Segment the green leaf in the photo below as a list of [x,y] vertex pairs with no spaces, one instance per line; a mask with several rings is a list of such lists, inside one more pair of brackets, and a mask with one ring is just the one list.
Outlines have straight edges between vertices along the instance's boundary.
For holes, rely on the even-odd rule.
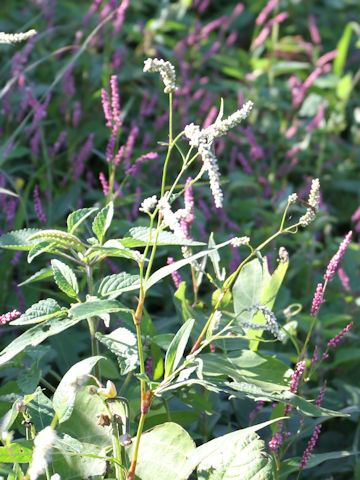
[[[359,455],[360,451],[335,451],[332,452],[317,454],[312,453],[309,459],[307,464],[304,468],[304,470],[310,469],[315,467],[319,465],[324,462],[333,460],[342,459],[346,458],[353,455]],[[283,461],[281,467],[280,479],[287,478],[287,476],[294,472],[298,472],[301,459],[300,457],[292,457],[294,458],[289,458]]]
[[[182,474],[181,478],[188,478],[192,471],[200,464],[204,466],[206,461],[210,461],[213,457],[217,459],[215,467],[219,470],[219,463],[223,454],[225,454],[224,461],[226,457],[226,450],[234,454],[234,444],[239,445],[238,454],[241,455],[242,449],[240,445],[245,449],[246,447],[246,439],[248,439],[251,444],[255,439],[253,436],[255,432],[272,424],[273,423],[281,421],[284,417],[280,417],[269,421],[246,428],[241,430],[235,431],[214,439],[200,446],[191,452],[190,453],[181,473]],[[242,475],[236,476],[229,475],[227,478],[241,479],[254,478],[265,479],[273,477],[262,476],[244,477]],[[258,442],[255,450],[262,449],[262,448]],[[270,464],[272,464],[271,459],[265,454],[265,458],[267,458]],[[222,452],[220,458],[217,456],[217,452]],[[208,477],[211,478],[222,479],[222,476],[216,477]],[[239,468],[241,465],[242,461],[239,457]],[[255,457],[259,459],[257,450]],[[208,474],[211,474],[212,470],[210,467]],[[264,473],[268,474],[265,468]],[[257,436],[255,440],[259,440]],[[232,466],[236,468],[236,464]],[[244,473],[246,474],[246,469]]]
[[29,346],[35,346],[39,344],[49,337],[57,334],[69,328],[79,322],[80,318],[70,318],[60,319],[56,318],[51,318],[31,328],[11,342],[0,354],[0,365],[4,364]]
[[[151,430],[142,434],[136,468],[136,477],[140,480],[183,480],[187,477],[183,476],[182,472],[190,454],[195,450],[195,445],[189,434],[180,426],[174,423],[169,422],[157,426]],[[133,444],[125,450],[127,457],[131,460],[135,442],[133,438]]]
[[271,279],[268,269],[266,257],[259,259],[257,258],[244,265],[232,289],[234,305],[234,310],[237,317],[238,321],[251,321],[252,313],[243,309],[257,303],[261,303],[263,294]]
[[8,447],[0,447],[0,462],[9,463],[29,463],[32,458],[33,445],[33,441],[29,440],[22,440],[15,443],[11,443]]
[[[348,414],[335,411],[321,407],[317,407],[314,403],[309,402],[302,398],[288,391],[278,392],[266,392],[255,385],[251,385],[250,383],[242,382],[243,383],[232,382],[227,385],[232,389],[232,394],[242,399],[244,395],[255,400],[260,400],[278,402],[287,403],[300,411],[307,416],[320,417],[347,417]],[[245,395],[239,394],[238,396],[238,392],[241,392]]]
[[353,87],[352,78],[352,73],[348,73],[342,77],[339,81],[336,87],[336,93],[337,97],[341,100],[347,100],[350,96]]
[[76,396],[72,415],[68,420],[60,424],[57,430],[61,433],[69,435],[76,438],[78,441],[90,443],[102,447],[107,447],[111,441],[109,437],[109,430],[97,424],[97,414],[102,413],[108,413],[105,404],[99,395],[90,395],[87,386],[83,386],[79,390]]
[[77,298],[77,295],[79,291],[78,283],[75,275],[71,268],[67,265],[60,261],[55,259],[51,261],[51,265],[53,270],[54,276],[55,281],[60,290],[61,290],[66,294],[71,297]]
[[62,423],[70,417],[73,411],[77,389],[85,383],[88,378],[87,376],[98,361],[105,357],[97,356],[91,357],[81,361],[72,366],[64,376],[61,381],[56,390],[53,397],[53,407],[58,417],[59,423]]
[[125,272],[121,272],[121,273],[108,276],[103,279],[98,289],[100,295],[104,297],[110,295],[114,297],[119,295],[124,292],[135,290],[138,290],[140,287],[140,275],[132,275]]
[[43,241],[51,241],[56,242],[56,247],[69,249],[73,248],[79,251],[83,251],[85,247],[79,238],[72,234],[59,230],[51,229],[46,230],[41,230],[29,236],[29,241],[37,240],[38,242]]
[[31,263],[34,258],[43,253],[53,251],[56,246],[56,242],[48,241],[44,241],[42,242],[41,242],[36,245],[29,251],[27,259],[28,263]]
[[87,318],[94,316],[99,316],[106,313],[112,313],[120,311],[125,311],[127,312],[132,311],[124,307],[121,303],[116,300],[97,300],[91,300],[84,303],[74,305],[70,309],[68,313],[70,315],[75,319],[79,320]]
[[[261,304],[267,307],[272,310],[279,290],[281,286],[283,281],[289,265],[289,260],[285,261],[280,261],[277,268],[271,276],[270,280],[265,287],[262,293],[261,300]],[[252,320],[254,323],[261,324],[266,324],[266,320],[262,312],[257,312],[254,316]],[[251,350],[257,351],[259,342],[255,340],[252,340],[249,345]],[[250,328],[249,333],[250,336],[256,335],[261,337],[264,331],[260,330],[251,330]]]
[[81,223],[93,213],[99,209],[94,207],[92,208],[85,208],[77,210],[70,214],[67,218],[67,222],[68,232],[72,233],[78,228]]
[[33,324],[43,322],[55,316],[66,315],[66,311],[61,310],[61,308],[57,302],[51,298],[47,298],[49,299],[42,300],[35,304],[25,311],[25,313],[15,320],[11,321],[11,325],[22,325]]
[[94,220],[92,225],[92,229],[94,233],[98,239],[100,244],[102,244],[105,236],[105,234],[109,227],[111,223],[113,216],[114,211],[113,202],[111,202],[105,207],[99,211]]
[[0,237],[0,248],[3,248],[17,250],[31,250],[40,240],[29,240],[29,237],[42,230],[36,229],[21,229],[23,230],[18,230],[11,232],[5,234]]
[[20,286],[20,287],[34,282],[39,281],[53,277],[53,271],[51,267],[45,267],[40,270],[34,274],[26,280],[17,285]]
[[117,356],[122,375],[124,375],[135,369],[138,364],[139,359],[138,357],[137,342],[135,334],[126,328],[121,327],[106,335],[96,332],[96,338],[108,348],[112,352]]
[[334,73],[340,77],[342,75],[347,55],[349,47],[353,29],[352,22],[349,22],[346,26],[336,48],[337,52],[336,58],[334,60],[333,65],[333,69]]
[[275,391],[280,392],[288,389],[292,371],[281,361],[271,357],[260,355],[258,353],[248,350],[243,350],[239,351],[232,351],[227,358],[224,354],[217,353],[207,354],[201,354],[200,357],[203,367],[203,374],[213,376],[226,375],[238,382],[247,382],[247,385],[251,384],[255,385],[265,391],[271,392]]
[[71,480],[75,480],[91,478],[102,478],[106,467],[105,453],[100,446],[94,444],[81,441],[65,434],[62,438],[58,438],[55,443],[52,458],[52,464],[54,471],[60,475],[62,479]]
[[195,322],[195,320],[191,318],[179,329],[171,343],[166,353],[165,362],[165,373],[164,378],[166,378],[174,371],[175,371],[181,360],[187,344],[190,334]]
[[[221,259],[219,254],[217,250],[216,250],[209,254],[209,257],[212,263],[216,276],[217,279],[223,281],[226,273],[224,268],[220,273],[220,261]],[[211,248],[217,247],[216,246],[214,239],[213,233],[212,232],[209,238],[208,247]]]
[[[121,239],[121,243],[126,247],[133,248],[144,246],[150,241],[150,245],[153,245],[155,240],[156,234],[156,229],[149,230],[151,229],[147,227],[135,227],[130,229],[128,233],[129,237],[125,237]],[[202,242],[198,242],[193,240],[184,239],[177,237],[174,233],[166,231],[160,231],[158,235],[157,241],[157,245],[178,245],[197,246],[201,246],[206,245]]]
[[218,448],[209,456],[202,460],[198,466],[198,480],[222,480],[231,478],[245,480],[252,480],[255,478],[260,478],[264,480],[275,480],[275,465],[271,455],[266,452],[265,448],[265,444],[255,432],[250,434],[245,434],[229,441],[224,440],[220,448]]
[[189,264],[195,260],[210,254],[210,253],[227,245],[232,241],[230,240],[222,243],[218,245],[212,249],[207,249],[191,256],[185,259],[180,260],[171,264],[161,268],[151,275],[146,284],[146,289],[148,289],[155,284],[175,271],[176,271],[182,267]]

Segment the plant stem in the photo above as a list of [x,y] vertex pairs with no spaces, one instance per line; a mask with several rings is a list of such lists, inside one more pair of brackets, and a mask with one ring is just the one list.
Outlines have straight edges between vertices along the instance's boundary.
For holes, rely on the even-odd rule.
[[141,415],[138,427],[134,452],[131,464],[128,472],[127,479],[128,480],[134,480],[135,476],[135,472],[137,460],[141,434],[143,430],[146,415],[145,413],[141,413]]
[[[96,321],[95,317],[90,317],[87,319],[91,340],[91,344],[92,356],[96,356],[99,355],[99,348],[98,343],[96,337]],[[93,285],[92,268],[88,263],[85,268],[86,270],[87,279],[88,287],[88,291],[89,295],[93,295],[94,289]],[[95,366],[95,375],[101,383],[101,375],[99,363],[97,362]]]

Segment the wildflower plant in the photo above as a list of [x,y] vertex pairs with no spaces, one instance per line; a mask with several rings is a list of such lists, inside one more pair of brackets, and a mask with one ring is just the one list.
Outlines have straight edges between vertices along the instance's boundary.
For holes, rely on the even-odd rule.
[[[272,199],[274,212],[260,229],[259,205],[267,205],[275,177],[285,179],[280,170],[260,163],[271,150],[260,144],[256,125],[262,126],[263,103],[254,90],[238,95],[238,106],[228,112],[231,101],[211,98],[199,87],[191,99],[202,102],[196,112],[187,109],[192,82],[180,44],[175,46],[177,70],[170,60],[149,57],[135,83],[142,95],[138,119],[123,76],[105,68],[95,102],[95,122],[86,130],[87,106],[76,98],[77,67],[74,60],[88,47],[106,56],[122,28],[131,37],[140,34],[122,22],[130,1],[115,2],[92,2],[82,24],[97,23],[92,32],[81,44],[81,31],[74,41],[74,59],[60,75],[66,99],[59,107],[71,129],[61,128],[48,143],[44,134],[52,118],[50,90],[38,98],[29,86],[16,112],[30,147],[29,158],[38,172],[23,192],[20,179],[15,183],[19,197],[7,192],[9,177],[1,176],[2,205],[7,224],[0,243],[11,269],[23,254],[18,270],[26,292],[26,305],[6,308],[1,316],[5,347],[0,353],[1,374],[14,385],[12,393],[3,390],[2,447],[0,468],[16,479],[107,478],[134,480],[209,478],[215,477],[275,479],[306,475],[303,471],[322,460],[314,450],[328,419],[346,418],[347,413],[320,406],[327,397],[323,378],[339,344],[353,338],[355,322],[347,317],[343,327],[326,319],[323,329],[322,314],[336,288],[335,275],[353,236],[348,233],[318,284],[312,304],[310,299],[300,300],[309,307],[290,303],[288,283],[303,283],[296,251],[297,246],[309,259],[313,252],[308,239],[327,214],[322,202],[320,162],[304,180],[308,189],[294,193],[289,183],[279,197]],[[251,50],[256,82],[256,66],[276,61],[276,36],[290,16],[270,1],[257,18]],[[320,57],[313,73],[308,77],[291,79],[293,103],[299,106],[333,57]],[[200,40],[206,44],[208,36],[218,27],[220,37],[245,8],[239,3],[233,11],[198,31],[196,26],[189,50]],[[253,194],[258,208],[228,208],[240,191],[241,201],[247,205],[247,183],[252,188],[253,176],[260,194]],[[305,129],[310,140],[327,113],[324,105]],[[8,44],[20,41],[35,42],[35,31],[7,36]],[[151,51],[151,28],[137,23],[145,39],[142,52]],[[146,88],[152,73],[163,83],[159,96]],[[121,45],[110,60],[116,72],[126,57]],[[320,44],[315,18],[308,19],[312,42]],[[32,198],[30,226],[22,209],[24,198]],[[285,154],[288,165],[304,146],[299,144]],[[61,177],[59,164],[65,154],[69,160],[68,173]],[[55,12],[39,5],[50,28]],[[168,106],[153,123],[156,100],[162,108],[167,100]],[[200,86],[213,82],[210,75],[196,80]],[[270,50],[269,59],[260,59],[262,45]],[[17,147],[9,141],[2,161]],[[193,8],[203,12],[207,2],[193,2]],[[111,19],[114,34],[100,30]],[[292,121],[297,129],[296,118],[288,115],[281,128]],[[226,146],[229,139],[237,143],[228,154]],[[10,112],[4,90],[3,111]],[[60,177],[59,196],[52,187]],[[68,208],[66,226],[60,215]],[[166,139],[161,127],[168,120]],[[208,58],[219,48],[215,41]],[[140,61],[137,53],[128,62]],[[39,167],[39,153],[46,159]],[[217,422],[219,410],[225,423]],[[101,152],[99,133],[105,143]],[[275,80],[269,75],[270,91]],[[235,69],[225,66],[231,76]],[[30,110],[31,121],[23,115]],[[99,119],[102,104],[104,119]],[[212,208],[205,203],[211,197]]]

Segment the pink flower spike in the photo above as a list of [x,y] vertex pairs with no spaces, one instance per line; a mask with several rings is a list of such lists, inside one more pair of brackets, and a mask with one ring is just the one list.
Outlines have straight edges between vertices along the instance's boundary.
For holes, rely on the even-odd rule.
[[320,392],[315,402],[315,405],[319,407],[321,406],[321,402],[322,402],[324,396],[327,383],[325,379],[322,389]]
[[259,14],[256,19],[255,21],[257,25],[263,25],[266,20],[268,16],[271,12],[277,5],[279,1],[280,0],[270,0]]
[[6,324],[7,323],[16,318],[20,316],[21,314],[22,313],[15,309],[13,311],[5,313],[0,316],[0,325]]
[[305,365],[306,367],[305,361],[301,361],[296,364],[296,365],[294,373],[290,382],[290,392],[295,393],[293,394],[297,393],[298,386],[300,379],[302,375],[305,370]]
[[45,223],[46,221],[46,217],[42,207],[42,205],[39,193],[38,185],[35,185],[34,190],[33,197],[34,195],[34,208],[37,216],[40,222]]
[[343,241],[341,243],[336,253],[332,258],[329,263],[327,267],[326,274],[325,272],[324,279],[329,282],[332,278],[350,242],[352,237],[352,231],[350,231],[345,237]]
[[300,462],[299,467],[300,470],[304,469],[307,464],[313,450],[315,446],[322,427],[322,424],[318,424],[315,428],[314,432],[311,438]]
[[336,346],[340,341],[351,329],[353,325],[353,322],[350,322],[343,330],[329,341],[327,345],[327,350],[333,347],[337,347]]
[[109,96],[107,92],[103,87],[101,90],[102,105],[106,122],[106,126],[111,127],[112,125],[112,114],[110,104]]
[[339,267],[337,272],[339,277],[342,284],[342,286],[345,291],[349,291],[351,290],[350,285],[350,279],[342,268],[343,267]]
[[109,185],[107,181],[103,172],[100,172],[99,177],[99,178],[102,188],[105,198],[109,193]]
[[315,316],[317,313],[319,309],[321,304],[325,302],[324,298],[323,297],[323,287],[322,283],[319,283],[317,286],[316,292],[315,292],[312,304],[311,311],[311,316]]
[[308,18],[308,25],[311,38],[312,42],[316,44],[320,44],[321,42],[321,38],[316,24],[315,17],[312,13]]
[[[171,273],[172,278],[174,282],[176,288],[180,288],[179,287],[182,281],[180,274],[177,271]],[[174,263],[174,261],[173,257],[168,257],[167,260],[167,264],[170,265],[173,263]]]
[[121,125],[120,106],[120,98],[118,88],[117,80],[117,76],[116,75],[112,75],[110,80],[111,94],[111,98],[112,116],[113,120],[117,125]]

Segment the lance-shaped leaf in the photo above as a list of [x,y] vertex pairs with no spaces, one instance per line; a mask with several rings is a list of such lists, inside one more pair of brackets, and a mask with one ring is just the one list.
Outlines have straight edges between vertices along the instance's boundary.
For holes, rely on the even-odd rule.
[[69,266],[58,260],[52,260],[51,265],[53,270],[54,276],[55,281],[60,290],[67,294],[68,296],[76,298],[79,291],[78,283],[75,274]]
[[31,328],[11,342],[5,349],[0,352],[0,366],[11,360],[16,355],[24,350],[29,346],[35,346],[39,344],[49,337],[57,334],[69,328],[79,322],[82,319],[74,318],[59,319],[55,317],[47,320]]
[[234,285],[232,290],[234,305],[234,310],[239,320],[246,321],[250,321],[253,315],[251,312],[244,310],[245,308],[261,302],[264,291],[271,279],[268,268],[266,256],[265,257],[257,258],[244,265]]
[[[145,227],[134,227],[129,230],[128,236],[121,239],[121,243],[125,246],[131,248],[135,248],[148,245],[146,243],[154,244],[156,237],[156,230]],[[196,241],[177,237],[174,233],[166,231],[159,231],[157,238],[157,245],[178,245],[197,246],[201,246],[206,245],[202,242]]]
[[[271,276],[270,280],[265,287],[262,293],[261,300],[261,304],[267,307],[272,310],[279,290],[281,286],[288,268],[289,264],[288,258],[286,259],[280,259],[278,266],[274,272]],[[266,322],[263,313],[258,312],[254,316],[252,320],[254,323],[261,324],[265,324]],[[252,336],[254,335],[262,337],[263,330],[249,330],[249,335]],[[249,343],[251,349],[255,351],[258,349],[259,342],[254,340]]]
[[118,312],[120,311],[131,312],[131,310],[125,307],[121,303],[116,300],[97,300],[90,300],[84,303],[73,305],[67,313],[75,319],[79,320],[87,318],[94,316],[99,316],[103,314],[110,313]]
[[108,276],[103,279],[99,287],[98,291],[101,296],[106,296],[111,295],[114,297],[121,294],[121,293],[134,290],[138,290],[140,286],[140,275],[132,275],[125,272],[121,272],[121,273]]
[[113,216],[114,211],[113,202],[111,202],[105,207],[99,211],[94,220],[92,225],[92,229],[94,233],[98,239],[100,244],[102,244],[105,236],[105,234],[109,227],[111,223]]
[[121,370],[121,374],[124,375],[135,369],[138,363],[138,354],[136,337],[133,332],[125,328],[121,327],[112,332],[108,335],[104,335],[98,332],[96,334],[96,338],[117,356],[118,362]]
[[215,248],[205,250],[197,253],[187,258],[183,259],[161,268],[151,275],[146,284],[146,289],[148,289],[155,284],[172,273],[176,271],[182,267],[189,264],[195,260],[196,260],[210,254],[210,253],[223,247],[229,244],[232,241],[230,240],[217,245]]
[[33,305],[28,309],[17,319],[12,321],[10,325],[23,325],[39,323],[47,320],[56,316],[66,315],[66,310],[62,310],[58,303],[52,298],[47,298],[49,299],[42,300]]
[[59,424],[65,422],[71,415],[73,410],[77,391],[88,379],[88,375],[99,360],[105,358],[101,356],[94,356],[83,360],[72,366],[64,376],[61,381],[56,390],[53,397],[53,407],[58,417]]
[[27,251],[32,249],[40,240],[29,240],[29,237],[42,230],[36,229],[21,229],[23,230],[18,230],[10,232],[5,234],[0,237],[0,248],[3,248],[15,250],[22,250]]
[[67,219],[67,223],[68,231],[69,233],[73,233],[79,226],[83,221],[96,211],[99,209],[94,207],[92,208],[85,208],[77,210],[70,214]]
[[179,330],[176,334],[169,347],[166,353],[165,364],[165,373],[164,378],[166,378],[176,369],[179,364],[184,352],[192,329],[194,325],[195,319],[189,319]]
[[40,270],[34,274],[26,280],[17,285],[21,286],[46,279],[53,277],[53,271],[51,267],[45,267]]
[[14,462],[19,463],[29,463],[32,458],[33,444],[33,440],[22,440],[11,444],[5,447],[0,447],[0,463],[9,463],[13,464]]

